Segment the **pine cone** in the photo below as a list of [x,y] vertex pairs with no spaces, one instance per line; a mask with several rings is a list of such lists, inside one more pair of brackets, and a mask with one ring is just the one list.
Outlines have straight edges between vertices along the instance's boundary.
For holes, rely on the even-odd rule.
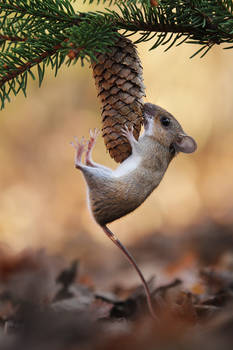
[[121,36],[112,48],[111,52],[96,55],[98,62],[92,63],[93,73],[98,91],[98,95],[102,104],[102,133],[107,150],[109,150],[110,156],[117,162],[121,162],[127,158],[131,153],[131,147],[126,138],[121,133],[121,129],[126,125],[134,128],[134,136],[138,140],[142,122],[142,112],[143,102],[142,97],[145,96],[145,88],[143,83],[142,68],[135,46],[131,41],[123,36]]

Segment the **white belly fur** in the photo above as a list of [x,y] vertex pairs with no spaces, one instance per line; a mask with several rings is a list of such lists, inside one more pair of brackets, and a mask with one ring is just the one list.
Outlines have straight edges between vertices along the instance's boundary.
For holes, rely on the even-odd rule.
[[130,157],[126,159],[123,163],[120,164],[116,170],[114,170],[112,175],[115,177],[120,177],[127,174],[127,175],[131,172],[135,170],[139,165],[141,161],[141,156],[133,156],[131,155]]

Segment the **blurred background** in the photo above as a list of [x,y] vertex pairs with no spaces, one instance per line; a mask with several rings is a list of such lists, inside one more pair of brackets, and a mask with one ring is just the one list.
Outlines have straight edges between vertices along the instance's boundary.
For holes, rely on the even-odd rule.
[[[0,114],[0,157],[1,161],[0,182],[0,237],[1,245],[15,251],[20,251],[26,248],[44,248],[54,254],[58,254],[68,259],[79,258],[86,270],[92,271],[95,278],[105,279],[110,275],[117,279],[114,275],[121,264],[128,264],[91,217],[86,204],[86,188],[81,173],[74,168],[74,150],[70,144],[74,136],[88,136],[90,128],[101,127],[100,104],[98,100],[91,69],[87,64],[83,68],[78,64],[69,68],[63,66],[56,79],[51,72],[47,71],[42,87],[38,89],[38,82],[29,82],[27,99],[20,95],[11,101]],[[215,47],[201,60],[199,56],[189,59],[198,47],[184,44],[165,53],[162,48],[151,51],[152,42],[138,45],[138,51],[142,62],[147,95],[145,101],[157,104],[171,112],[181,123],[185,131],[197,141],[198,149],[195,154],[188,155],[180,154],[171,164],[161,184],[140,208],[110,226],[124,244],[132,248],[141,264],[147,260],[146,242],[163,237],[168,242],[177,242],[173,237],[188,237],[208,232],[206,244],[212,246],[211,229],[218,227],[220,234],[226,227],[230,234],[233,227],[233,81],[233,50],[222,50],[222,47]],[[99,136],[94,152],[95,161],[113,168],[117,166],[107,153],[102,138]],[[150,267],[147,266],[146,275],[150,276]],[[129,275],[137,279],[130,270]],[[158,249],[153,254],[157,257]]]

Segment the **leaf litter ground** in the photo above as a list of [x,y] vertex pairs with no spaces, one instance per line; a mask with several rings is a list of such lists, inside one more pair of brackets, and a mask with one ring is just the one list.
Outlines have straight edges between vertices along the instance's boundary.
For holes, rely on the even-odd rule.
[[[153,299],[154,309],[160,321],[158,323],[151,318],[148,312],[144,291],[141,285],[130,288],[119,285],[112,289],[101,292],[97,292],[90,276],[80,276],[78,260],[71,261],[66,267],[62,259],[48,255],[43,251],[25,251],[19,254],[13,254],[3,248],[0,252],[0,349],[9,350],[21,349],[28,350],[88,350],[143,349],[147,350],[154,349],[168,350],[173,349],[233,349],[233,228],[212,225],[192,230],[200,234],[189,233],[189,237],[171,237],[153,234],[130,249],[137,255],[137,250],[142,251],[141,260],[147,259],[153,267],[157,264],[163,265],[160,275],[166,274],[166,283],[159,282],[156,275],[148,281]],[[119,274],[125,274],[120,269]]]

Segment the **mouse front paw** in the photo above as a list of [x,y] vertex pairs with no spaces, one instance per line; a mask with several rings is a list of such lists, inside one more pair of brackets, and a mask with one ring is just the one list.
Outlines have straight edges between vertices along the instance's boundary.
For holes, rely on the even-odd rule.
[[123,126],[125,127],[121,129],[121,132],[124,137],[126,137],[126,138],[129,142],[131,144],[136,141],[135,140],[133,133],[133,127],[129,127],[126,125],[127,126]]

